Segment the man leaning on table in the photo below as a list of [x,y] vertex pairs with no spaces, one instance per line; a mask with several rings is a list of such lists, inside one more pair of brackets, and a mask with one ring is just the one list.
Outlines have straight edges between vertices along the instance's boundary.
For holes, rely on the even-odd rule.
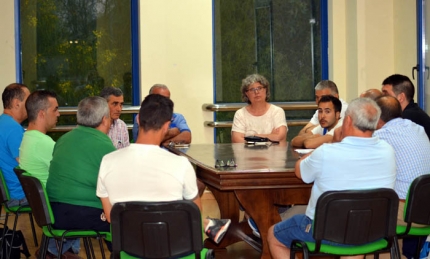
[[[183,115],[179,113],[173,113],[170,124],[169,129],[164,138],[161,144],[169,144],[169,142],[179,143],[184,144],[190,144],[192,138],[191,131]],[[149,89],[149,94],[157,94],[161,95],[170,99],[170,91],[166,85],[162,84],[155,84]],[[139,119],[137,114],[133,127],[133,138],[136,142],[139,130],[138,120]]]
[[[341,101],[342,105],[341,114],[340,112],[340,117],[342,120],[345,116],[345,112],[349,104],[340,98],[339,99],[339,94],[337,86],[333,81],[329,80],[321,80],[315,87],[315,101],[317,105],[322,96],[327,95],[331,95],[337,98]],[[299,133],[299,134],[306,133],[319,125],[318,112],[318,110],[317,110],[307,125],[304,126]]]
[[377,125],[381,112],[380,108],[373,100],[366,98],[359,98],[352,101],[347,108],[342,126],[343,138],[340,143],[324,144],[309,154],[304,156],[297,161],[295,167],[296,176],[306,183],[314,183],[312,188],[311,195],[305,214],[298,214],[269,228],[268,235],[269,247],[273,258],[289,258],[291,241],[297,239],[305,241],[314,241],[313,236],[312,223],[314,216],[316,203],[320,195],[326,191],[335,190],[379,188],[394,188],[396,177],[395,155],[393,148],[387,143],[372,135]]
[[322,96],[318,103],[318,111],[319,125],[311,130],[305,133],[303,132],[291,140],[291,145],[294,147],[302,147],[312,149],[316,148],[325,143],[331,143],[333,138],[334,130],[337,128],[341,127],[343,120],[340,119],[340,113],[342,108],[342,104],[340,100],[332,95],[326,95]]

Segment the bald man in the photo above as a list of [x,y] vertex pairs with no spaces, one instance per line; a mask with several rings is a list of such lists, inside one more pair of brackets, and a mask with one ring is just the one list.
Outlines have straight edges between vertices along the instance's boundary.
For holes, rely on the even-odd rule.
[[369,99],[375,100],[384,94],[378,89],[368,89],[360,94],[360,98],[371,98]]

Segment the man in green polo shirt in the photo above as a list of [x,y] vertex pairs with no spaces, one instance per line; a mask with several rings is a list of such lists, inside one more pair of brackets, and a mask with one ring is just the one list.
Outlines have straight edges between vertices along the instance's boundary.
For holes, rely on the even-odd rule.
[[54,148],[52,161],[49,170],[49,176],[47,182],[47,190],[55,219],[54,227],[61,229],[91,229],[101,231],[110,231],[110,226],[104,216],[100,199],[96,195],[96,188],[99,168],[103,156],[111,152],[116,150],[107,134],[111,124],[109,107],[105,99],[101,97],[87,97],[80,102],[78,106],[77,117],[77,127],[64,135],[58,140]]

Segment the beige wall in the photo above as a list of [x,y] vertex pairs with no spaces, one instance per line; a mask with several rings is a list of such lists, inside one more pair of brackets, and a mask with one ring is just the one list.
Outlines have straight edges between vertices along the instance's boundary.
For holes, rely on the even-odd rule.
[[[16,81],[15,48],[14,16],[14,1],[10,1],[2,0],[1,5],[2,7],[0,13],[0,49],[0,92],[3,92],[4,87],[11,83]],[[0,99],[0,113],[4,112],[3,111],[3,105]]]
[[175,104],[175,111],[184,115],[192,131],[193,143],[213,143],[213,129],[203,127],[204,120],[213,120],[213,113],[202,111],[202,103],[213,103],[212,26],[212,8],[211,1],[191,0],[172,1],[168,0],[146,0],[140,2],[140,12],[141,26],[140,30],[141,50],[141,87],[142,97],[146,96],[150,87],[156,83],[164,83],[171,89],[171,97]]
[[340,89],[340,95],[348,101],[355,98],[366,89],[375,88],[380,88],[383,79],[394,73],[404,74],[411,77],[411,69],[416,63],[416,39],[415,2],[399,0],[365,0],[330,0],[329,5],[329,18],[329,34],[330,78],[334,80]]
[[[190,0],[173,1],[169,0],[140,0],[141,86],[142,98],[146,95],[151,85],[155,83],[165,83],[171,90],[176,111],[184,114],[193,132],[193,143],[213,143],[213,129],[202,126],[204,121],[213,119],[213,113],[202,111],[202,103],[213,103],[212,26],[212,1]],[[349,101],[356,97],[363,91],[370,88],[378,88],[385,77],[394,73],[401,73],[410,76],[411,67],[416,65],[415,2],[410,0],[329,0],[329,64],[330,78],[338,84],[342,98]],[[14,1],[1,0],[2,4],[0,19],[0,58],[0,92],[8,84],[15,81]]]

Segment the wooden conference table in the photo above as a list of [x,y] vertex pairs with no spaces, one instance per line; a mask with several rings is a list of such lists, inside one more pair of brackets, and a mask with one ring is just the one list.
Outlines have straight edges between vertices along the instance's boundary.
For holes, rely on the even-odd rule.
[[[268,146],[247,146],[241,143],[234,144],[192,144],[188,147],[167,147],[171,152],[187,157],[195,166],[198,179],[204,182],[213,194],[219,206],[221,218],[229,218],[232,222],[229,229],[221,243],[217,245],[210,240],[205,239],[205,247],[216,249],[222,249],[233,243],[244,240],[256,249],[262,252],[261,258],[271,258],[267,242],[267,232],[269,227],[281,220],[278,211],[278,205],[307,204],[309,199],[312,185],[306,184],[296,177],[294,173],[294,165],[298,158],[298,154],[291,149],[288,143]],[[261,236],[261,240],[252,236],[252,231],[245,220],[239,221],[240,208],[239,203],[257,224]],[[219,167],[214,165],[221,160],[225,163],[233,158],[237,167]]]

